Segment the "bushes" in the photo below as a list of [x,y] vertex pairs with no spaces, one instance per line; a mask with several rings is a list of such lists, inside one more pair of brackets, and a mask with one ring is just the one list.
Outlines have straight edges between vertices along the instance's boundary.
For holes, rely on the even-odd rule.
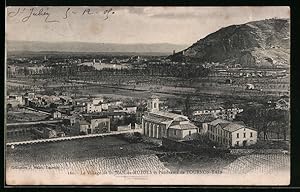
[[258,141],[256,144],[248,146],[249,147],[245,147],[245,148],[256,149],[278,149],[289,150],[289,144],[287,142],[281,141]]
[[138,133],[134,132],[136,133],[128,133],[117,135],[120,139],[123,139],[131,143],[137,143],[142,141],[142,137],[140,133]]

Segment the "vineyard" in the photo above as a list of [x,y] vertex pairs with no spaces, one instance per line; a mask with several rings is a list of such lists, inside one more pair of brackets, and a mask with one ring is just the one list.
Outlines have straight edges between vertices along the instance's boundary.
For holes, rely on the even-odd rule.
[[48,175],[53,174],[89,174],[93,175],[108,174],[156,174],[160,172],[168,172],[169,170],[163,164],[155,154],[151,154],[149,155],[143,155],[120,157],[103,157],[85,160],[83,161],[71,161],[56,163],[49,164],[49,163],[34,164],[30,164],[14,165],[15,166],[8,165],[7,169],[15,173],[25,172],[26,173],[40,173]]
[[42,164],[46,163],[50,164],[63,162],[78,161],[83,161],[89,159],[93,159],[103,157],[111,157],[116,156],[120,157],[124,156],[145,155],[151,154],[155,153],[151,150],[154,146],[150,144],[142,143],[130,143],[124,140],[118,138],[114,136],[105,136],[107,137],[88,138],[76,140],[56,142],[52,143],[43,143],[32,145],[15,146],[15,148],[7,148],[6,155],[6,161],[14,165],[17,164],[28,164],[29,162],[33,164]]
[[253,154],[249,155],[241,156],[233,162],[224,168],[223,172],[226,173],[247,174],[258,173],[262,173],[266,174],[283,169],[289,169],[290,161],[290,156],[285,154]]

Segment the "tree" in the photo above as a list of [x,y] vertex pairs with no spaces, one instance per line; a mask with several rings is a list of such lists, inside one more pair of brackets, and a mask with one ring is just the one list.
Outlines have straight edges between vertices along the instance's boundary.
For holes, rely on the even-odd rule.
[[251,106],[244,110],[244,112],[239,115],[236,120],[240,120],[245,122],[248,125],[256,129],[258,133],[258,135],[263,134],[263,140],[268,140],[269,138],[269,134],[272,133],[277,133],[277,135],[278,139],[280,135],[283,135],[284,140],[286,140],[287,130],[288,132],[289,126],[289,116],[287,112],[283,110],[280,110],[272,108],[267,108],[263,105],[259,105],[257,106]]
[[191,110],[190,105],[190,101],[191,97],[192,96],[188,95],[185,97],[184,104],[184,109],[183,113],[187,116],[190,117],[192,113]]

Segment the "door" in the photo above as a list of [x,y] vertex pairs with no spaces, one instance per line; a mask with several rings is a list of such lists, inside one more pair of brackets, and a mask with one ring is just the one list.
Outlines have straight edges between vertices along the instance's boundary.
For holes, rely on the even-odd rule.
[[91,129],[87,129],[87,133],[90,134],[91,134]]
[[243,142],[243,146],[247,146],[247,141],[245,139]]

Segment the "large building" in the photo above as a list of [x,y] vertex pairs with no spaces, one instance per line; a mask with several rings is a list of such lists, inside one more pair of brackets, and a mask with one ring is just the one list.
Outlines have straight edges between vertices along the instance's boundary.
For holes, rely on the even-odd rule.
[[179,140],[190,140],[195,138],[198,134],[198,128],[185,116],[173,113],[165,112],[159,110],[159,98],[153,98],[148,101],[147,108],[148,111],[144,113],[144,115],[142,118],[142,126],[144,135],[149,137],[160,138],[164,138],[162,137],[169,138]]
[[232,122],[220,119],[217,119],[208,124],[208,137],[210,140],[215,142],[226,147],[243,146],[248,146],[256,143],[257,141],[257,131],[244,125],[243,122]]
[[221,107],[213,109],[205,109],[194,111],[193,114],[195,116],[207,115],[211,115],[216,118],[224,119],[229,120],[234,120],[236,117],[236,115],[244,111],[242,110],[244,109],[236,108],[231,108],[225,109]]
[[86,119],[82,119],[76,122],[72,130],[72,133],[75,134],[90,134],[105,133],[110,132],[110,119],[108,118],[84,118]]

